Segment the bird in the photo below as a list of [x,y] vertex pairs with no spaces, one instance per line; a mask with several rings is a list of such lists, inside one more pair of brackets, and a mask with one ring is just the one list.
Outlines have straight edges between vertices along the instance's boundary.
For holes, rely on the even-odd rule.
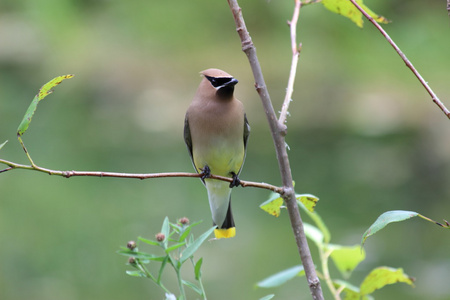
[[[233,76],[219,69],[211,68],[201,72],[202,79],[194,97],[188,108],[185,116],[184,133],[184,138],[193,165],[197,173],[201,174],[201,180],[206,188],[213,222],[217,227],[214,231],[215,239],[234,237],[236,233],[235,224],[231,208],[231,192],[232,188],[240,185],[239,177],[246,155],[247,144],[250,128],[242,102],[235,98],[234,93],[235,85],[239,82]],[[209,178],[212,174],[232,178],[231,183],[216,179]]]

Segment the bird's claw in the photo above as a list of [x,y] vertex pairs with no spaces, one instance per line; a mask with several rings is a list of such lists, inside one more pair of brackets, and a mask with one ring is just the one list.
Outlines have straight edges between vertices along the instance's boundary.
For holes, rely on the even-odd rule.
[[241,183],[240,179],[239,179],[237,174],[233,172],[231,172],[232,178],[232,180],[229,186],[230,188],[237,187],[241,185]]
[[205,165],[205,167],[200,169],[201,171],[201,179],[204,180],[211,177],[211,171],[208,165]]

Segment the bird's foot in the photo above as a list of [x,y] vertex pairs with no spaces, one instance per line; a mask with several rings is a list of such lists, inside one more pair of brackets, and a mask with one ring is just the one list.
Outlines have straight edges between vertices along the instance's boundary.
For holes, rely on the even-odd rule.
[[232,177],[232,181],[229,186],[230,188],[237,187],[241,185],[241,183],[240,179],[239,179],[237,174],[233,172],[231,172]]
[[208,165],[205,165],[205,167],[200,169],[202,172],[200,173],[201,175],[201,179],[203,180],[207,178],[210,178],[211,176],[211,171]]

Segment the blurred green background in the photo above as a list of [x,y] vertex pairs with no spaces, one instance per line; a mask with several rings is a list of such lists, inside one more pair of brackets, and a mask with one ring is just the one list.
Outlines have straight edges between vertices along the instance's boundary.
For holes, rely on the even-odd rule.
[[[0,5],[0,142],[11,141],[0,151],[1,158],[23,163],[28,162],[15,137],[17,127],[27,107],[41,85],[58,75],[75,74],[75,78],[66,81],[41,103],[24,140],[37,165],[56,169],[131,172],[193,171],[182,137],[184,114],[200,80],[198,72],[209,67],[222,68],[240,80],[235,93],[244,103],[252,129],[242,179],[281,184],[273,146],[263,110],[253,86],[253,79],[226,1],[10,0],[1,0]],[[368,21],[362,30],[343,17],[329,12],[320,3],[302,8],[297,37],[303,45],[288,126],[289,155],[297,192],[314,194],[320,198],[317,210],[331,229],[333,243],[351,245],[358,244],[365,230],[383,211],[399,209],[416,211],[437,220],[450,219],[450,123],[390,46]],[[186,178],[146,180],[99,178],[61,178],[28,171],[19,170],[0,174],[0,299],[163,299],[162,291],[148,280],[132,278],[126,275],[126,259],[115,252],[136,236],[154,238],[166,215],[173,221],[185,215],[193,221],[204,220],[197,235],[212,224],[205,191],[199,180]],[[204,257],[204,283],[209,299],[256,299],[273,292],[277,299],[311,299],[304,278],[297,278],[274,290],[254,289],[256,282],[276,272],[300,263],[286,212],[276,219],[258,208],[268,195],[265,190],[237,188],[233,192],[233,205],[238,235],[233,239],[205,243],[197,255]],[[378,299],[450,299],[450,233],[418,218],[389,227],[366,242],[367,258],[348,279],[357,286],[372,268],[381,265],[404,268],[407,274],[417,279],[415,289],[403,284],[389,286],[373,295]],[[367,5],[394,22],[384,26],[442,100],[449,106],[449,20],[444,1],[365,0]],[[292,15],[293,1],[271,1],[257,0],[240,3],[259,56],[275,109],[279,111],[284,96],[291,57],[289,31],[286,22]],[[176,291],[175,274],[167,272],[165,283]],[[340,277],[333,266],[331,276]]]

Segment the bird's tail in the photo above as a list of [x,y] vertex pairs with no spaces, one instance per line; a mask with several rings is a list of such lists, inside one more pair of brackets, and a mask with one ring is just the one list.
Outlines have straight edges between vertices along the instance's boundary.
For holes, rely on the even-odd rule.
[[215,237],[216,239],[225,238],[230,238],[235,236],[236,232],[235,225],[232,213],[231,206],[231,200],[230,198],[227,214],[222,226],[221,226],[214,230]]

